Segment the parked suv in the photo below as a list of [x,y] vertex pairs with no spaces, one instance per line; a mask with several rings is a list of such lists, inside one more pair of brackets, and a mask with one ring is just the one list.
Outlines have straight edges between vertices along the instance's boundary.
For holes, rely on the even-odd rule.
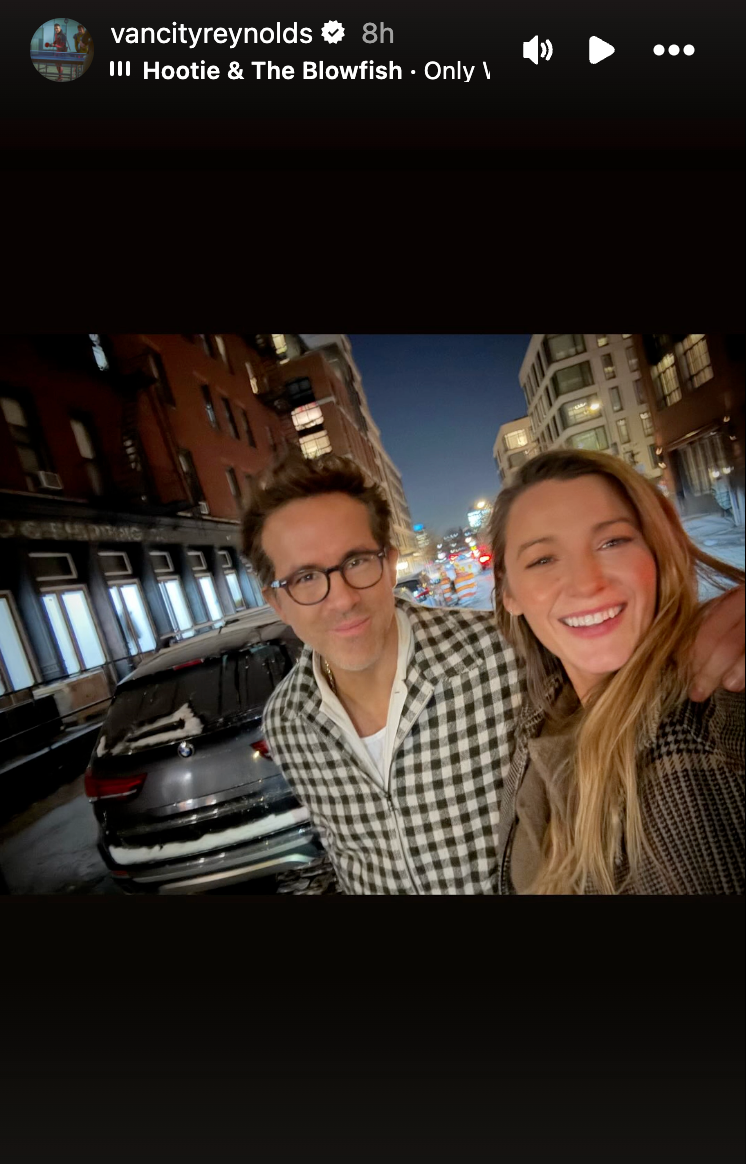
[[193,892],[278,873],[288,892],[288,873],[330,867],[309,818],[271,758],[261,732],[262,711],[271,692],[292,667],[303,645],[269,608],[260,608],[228,620],[224,626],[160,651],[119,684],[99,734],[84,784],[99,825],[99,850],[110,871],[123,888],[132,891]]

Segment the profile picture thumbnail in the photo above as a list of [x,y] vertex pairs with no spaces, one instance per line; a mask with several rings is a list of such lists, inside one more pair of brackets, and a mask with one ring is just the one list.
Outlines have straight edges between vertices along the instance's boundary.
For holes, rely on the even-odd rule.
[[67,18],[59,18],[47,21],[36,30],[31,41],[30,57],[36,71],[49,80],[57,82],[65,82],[77,79],[85,73],[93,58],[94,47],[92,35],[84,25]]

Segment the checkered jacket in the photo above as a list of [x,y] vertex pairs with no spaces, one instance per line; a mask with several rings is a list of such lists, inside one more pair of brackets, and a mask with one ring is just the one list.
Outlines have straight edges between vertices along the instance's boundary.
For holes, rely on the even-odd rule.
[[[638,759],[638,780],[642,825],[655,860],[644,854],[635,879],[628,884],[629,867],[624,851],[617,857],[616,884],[623,894],[743,894],[744,888],[744,696],[718,689],[709,700],[699,703],[686,700],[662,721],[654,738],[646,741]],[[529,764],[528,741],[540,734],[545,714],[526,702],[517,726],[515,752],[505,785],[499,836],[500,860],[499,893],[514,893],[510,876],[510,854],[515,833],[515,798]],[[550,694],[556,694],[563,682],[556,679],[547,684]],[[598,892],[591,884],[589,893]]]
[[407,693],[394,746],[388,793],[378,786],[353,753],[343,733],[322,709],[320,695],[313,674],[311,649],[305,647],[295,667],[272,694],[264,712],[265,735],[273,756],[301,802],[306,806],[335,869],[341,888],[348,894],[491,894],[496,892],[498,821],[501,789],[513,749],[513,727],[526,689],[516,655],[499,635],[489,612],[425,608],[397,599],[412,624],[414,648],[406,676]]

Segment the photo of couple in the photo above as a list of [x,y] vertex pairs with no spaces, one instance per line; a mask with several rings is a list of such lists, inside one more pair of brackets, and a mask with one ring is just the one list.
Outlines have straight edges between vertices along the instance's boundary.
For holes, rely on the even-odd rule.
[[[380,490],[351,459],[330,453],[308,461],[291,449],[253,482],[242,523],[243,545],[272,607],[305,645],[297,664],[271,695],[263,716],[267,745],[319,832],[342,892],[349,894],[739,894],[744,889],[744,575],[692,543],[665,494],[620,457],[580,449],[548,451],[523,462],[496,498],[488,538],[494,561],[494,612],[421,607],[394,595],[397,551],[391,544],[389,508]],[[722,596],[700,604],[697,580],[704,576],[722,588]]]

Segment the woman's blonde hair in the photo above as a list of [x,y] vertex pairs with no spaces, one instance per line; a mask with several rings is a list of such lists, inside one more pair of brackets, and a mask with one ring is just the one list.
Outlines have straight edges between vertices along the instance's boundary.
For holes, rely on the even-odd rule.
[[724,579],[743,583],[744,573],[700,550],[688,537],[672,504],[656,487],[618,457],[585,451],[552,451],[527,461],[497,497],[489,526],[494,564],[496,621],[499,629],[526,661],[530,703],[550,717],[556,689],[551,677],[564,674],[560,662],[540,643],[524,618],[511,616],[504,606],[506,529],[510,510],[517,497],[533,486],[548,481],[566,481],[589,475],[604,476],[635,511],[644,539],[655,560],[657,572],[657,601],[653,623],[627,663],[617,672],[600,682],[582,708],[570,770],[568,812],[562,821],[554,813],[544,838],[542,867],[530,891],[543,894],[584,893],[592,886],[602,893],[617,893],[616,863],[625,845],[630,877],[634,875],[644,851],[650,853],[642,828],[637,782],[637,758],[645,742],[653,739],[662,718],[686,697],[691,677],[686,662],[700,620],[697,592],[698,574],[725,590]]

